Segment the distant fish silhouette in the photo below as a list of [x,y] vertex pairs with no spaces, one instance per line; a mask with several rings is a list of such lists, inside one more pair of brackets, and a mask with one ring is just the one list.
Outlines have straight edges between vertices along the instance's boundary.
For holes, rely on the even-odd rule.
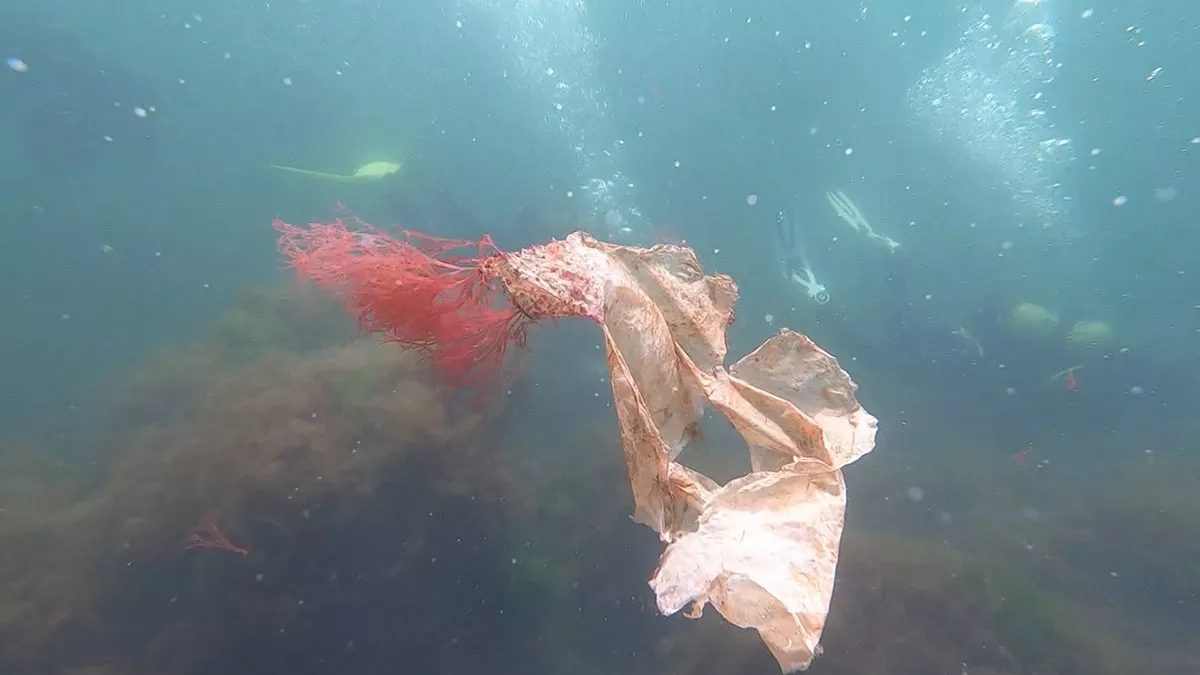
[[383,161],[376,161],[361,166],[352,174],[337,174],[280,165],[270,165],[270,167],[278,170],[338,181],[374,181],[399,172],[402,168],[402,164],[397,162]]
[[1045,384],[1050,385],[1061,379],[1065,382],[1065,387],[1070,390],[1076,390],[1079,385],[1075,372],[1083,368],[1084,364],[1078,364],[1060,371],[1052,375],[1046,380]]

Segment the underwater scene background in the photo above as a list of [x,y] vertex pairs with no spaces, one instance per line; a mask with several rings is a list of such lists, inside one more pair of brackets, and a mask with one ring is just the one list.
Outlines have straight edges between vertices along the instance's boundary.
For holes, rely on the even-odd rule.
[[[624,245],[681,243],[694,248],[706,272],[730,274],[740,287],[729,351],[742,355],[785,326],[806,334],[839,359],[880,428],[875,451],[846,469],[849,503],[831,612],[812,673],[835,675],[1048,675],[1200,672],[1200,415],[1200,227],[1200,7],[1175,0],[916,2],[457,0],[234,2],[7,0],[0,16],[0,551],[0,670],[6,673],[100,675],[467,673],[778,673],[757,636],[708,613],[698,621],[659,615],[646,581],[662,549],[653,532],[635,524],[600,333],[582,320],[535,327],[486,397],[444,389],[415,354],[360,331],[335,298],[298,282],[277,249],[276,217],[294,223],[348,218],[445,237],[491,237],[505,251],[582,231]],[[696,468],[725,479],[748,469],[730,431],[712,419]]]

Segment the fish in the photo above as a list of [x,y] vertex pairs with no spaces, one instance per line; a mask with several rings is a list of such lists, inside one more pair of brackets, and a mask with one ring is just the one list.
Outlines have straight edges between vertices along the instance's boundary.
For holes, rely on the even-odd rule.
[[397,173],[401,171],[403,167],[402,163],[389,161],[374,161],[359,167],[351,174],[339,174],[274,164],[270,165],[270,168],[293,173],[317,177],[329,180],[340,181],[376,181]]
[[1063,380],[1067,389],[1071,390],[1075,390],[1079,385],[1075,372],[1083,368],[1084,364],[1078,364],[1057,372],[1050,376],[1045,382],[1046,385],[1050,385],[1061,379]]

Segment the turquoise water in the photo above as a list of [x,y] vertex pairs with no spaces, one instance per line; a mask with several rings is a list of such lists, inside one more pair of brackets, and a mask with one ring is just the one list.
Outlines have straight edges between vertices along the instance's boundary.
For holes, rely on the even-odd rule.
[[[647,582],[662,548],[652,532],[634,523],[599,331],[585,321],[536,326],[489,397],[440,390],[413,355],[358,332],[335,300],[295,282],[271,223],[344,219],[462,239],[491,235],[503,251],[582,231],[619,244],[687,243],[708,273],[728,273],[740,286],[729,352],[736,359],[785,326],[807,334],[839,359],[880,428],[875,450],[846,470],[849,504],[834,596],[814,673],[1197,673],[1197,447],[1197,164],[1200,160],[1200,11],[1185,3],[990,2],[928,7],[923,3],[588,3],[576,0],[242,3],[10,3],[0,10],[0,264],[0,516],[6,561],[0,565],[0,665],[16,673],[773,673],[779,669],[755,636],[708,614],[699,622],[659,616]],[[733,432],[713,421],[696,467],[724,480],[747,470]],[[228,537],[225,551],[188,549],[197,528]],[[351,177],[374,162],[396,162],[383,176]]]

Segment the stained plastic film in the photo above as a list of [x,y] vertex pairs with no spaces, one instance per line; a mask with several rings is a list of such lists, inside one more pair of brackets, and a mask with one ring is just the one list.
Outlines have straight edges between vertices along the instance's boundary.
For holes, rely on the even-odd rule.
[[[423,350],[452,383],[464,381],[463,345],[469,345],[485,375],[494,371],[496,357],[510,341],[523,343],[526,324],[545,319],[586,316],[603,329],[615,405],[635,507],[633,518],[657,531],[667,546],[650,581],[660,612],[697,618],[710,603],[729,623],[757,630],[785,673],[806,669],[816,655],[831,601],[846,504],[842,467],[873,449],[877,422],[855,399],[856,386],[833,358],[804,336],[786,329],[726,369],[726,328],[732,321],[737,288],[728,275],[705,276],[692,250],[667,244],[647,249],[603,243],[584,233],[510,253],[498,252],[489,240],[431,247],[411,232],[394,238],[356,223],[293,227],[277,221],[282,249],[300,273],[342,293],[368,330],[381,332],[406,345]],[[746,442],[752,472],[721,485],[682,464],[682,453],[707,405],[723,413]],[[410,284],[422,292],[419,298],[407,295],[400,310],[388,313],[393,294]],[[478,257],[445,259],[443,251],[475,245]],[[454,358],[439,362],[438,341],[450,341]]]

